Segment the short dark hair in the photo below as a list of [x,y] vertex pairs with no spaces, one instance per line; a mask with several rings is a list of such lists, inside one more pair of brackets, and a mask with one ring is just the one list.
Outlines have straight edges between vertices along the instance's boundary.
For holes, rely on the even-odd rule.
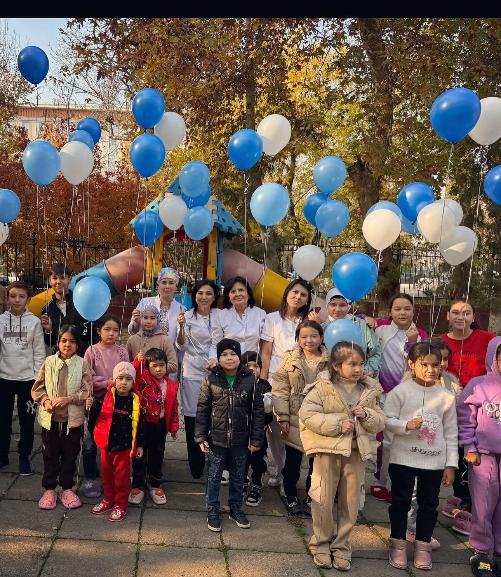
[[18,288],[16,289],[24,290],[29,298],[31,295],[31,286],[26,283],[26,282],[18,280],[11,282],[6,288],[6,295],[8,296],[11,289]]
[[167,364],[167,357],[165,351],[158,348],[150,348],[145,354],[145,365],[147,369],[151,362],[159,361],[163,361]]
[[440,351],[444,350],[448,351],[450,356],[452,356],[452,350],[448,343],[440,338],[439,337],[435,337],[430,340],[431,344],[436,347],[440,349]]
[[191,293],[192,305],[195,315],[198,309],[198,305],[196,301],[196,295],[199,290],[204,286],[210,286],[214,293],[214,300],[211,305],[211,309],[217,307],[217,301],[219,297],[220,292],[219,288],[213,280],[207,279],[202,279],[197,281],[194,285]]
[[58,335],[58,344],[60,340],[64,333],[69,333],[76,339],[77,345],[79,348],[81,343],[81,338],[79,329],[74,325],[67,324],[63,324],[60,328]]
[[430,341],[423,341],[414,344],[410,349],[408,355],[408,359],[412,362],[416,362],[420,358],[425,357],[428,355],[435,355],[439,362],[442,360],[441,349],[435,345]]
[[404,299],[409,301],[412,305],[414,308],[414,302],[412,298],[409,294],[405,293],[395,293],[390,300],[389,305],[390,312],[395,300],[400,299]]
[[72,272],[65,264],[61,263],[54,263],[50,268],[48,273],[49,275],[66,276],[72,276]]
[[245,365],[251,362],[256,363],[256,365],[260,368],[262,368],[262,359],[260,355],[256,352],[254,351],[247,351],[242,354],[241,359],[241,364]]
[[120,330],[121,328],[121,322],[119,318],[114,315],[110,314],[105,314],[96,321],[97,328],[100,329],[107,323],[105,322],[111,321],[115,322],[118,326]]
[[308,291],[308,297],[307,302],[297,311],[303,319],[307,316],[310,311],[311,304],[312,300],[312,287],[310,283],[303,279],[299,278],[290,282],[284,291],[282,299],[278,311],[282,319],[285,319],[286,312],[288,307],[287,302],[287,297],[289,293],[296,285],[300,285]]
[[323,337],[324,333],[322,326],[317,322],[316,321],[307,319],[303,321],[297,326],[295,334],[295,339],[297,342],[299,335],[299,334],[302,328],[313,328],[319,333],[320,337]]
[[255,301],[252,289],[247,280],[240,276],[235,276],[227,281],[224,286],[223,299],[223,307],[228,309],[232,307],[231,302],[229,298],[229,294],[233,287],[236,283],[240,283],[245,286],[248,294],[248,305],[251,309],[255,305]]

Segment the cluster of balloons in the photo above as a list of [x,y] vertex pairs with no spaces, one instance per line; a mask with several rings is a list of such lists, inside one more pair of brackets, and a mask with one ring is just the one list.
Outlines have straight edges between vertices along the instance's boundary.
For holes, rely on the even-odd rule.
[[18,215],[20,211],[21,205],[20,199],[16,193],[9,189],[0,189],[0,246],[7,240],[9,233],[8,223],[12,222]]
[[291,137],[291,125],[287,118],[279,114],[273,114],[262,119],[258,126],[257,130],[247,129],[241,129],[234,133],[230,138],[227,149],[228,157],[237,169],[244,171],[248,171],[261,159],[263,152],[267,155],[274,156],[280,152],[288,143]]
[[76,309],[83,318],[88,321],[96,321],[107,311],[111,301],[111,292],[109,287],[103,279],[93,276],[87,276],[77,282],[73,290],[73,301]]

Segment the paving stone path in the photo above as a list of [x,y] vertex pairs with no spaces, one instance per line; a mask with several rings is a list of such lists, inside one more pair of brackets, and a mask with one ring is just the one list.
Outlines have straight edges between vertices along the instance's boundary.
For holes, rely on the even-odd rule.
[[[306,546],[311,533],[311,519],[288,516],[277,489],[264,488],[262,505],[256,508],[245,508],[252,525],[248,530],[241,530],[223,514],[223,531],[218,534],[207,530],[203,480],[193,480],[188,469],[183,435],[176,441],[168,441],[164,469],[167,505],[158,507],[148,500],[138,507],[130,506],[125,523],[111,523],[105,518],[92,515],[91,506],[97,500],[85,500],[83,508],[66,512],[60,503],[54,511],[40,511],[37,506],[41,491],[42,458],[40,452],[40,437],[38,433],[35,440],[36,451],[33,461],[37,474],[21,478],[17,473],[18,460],[15,451],[10,454],[11,465],[0,472],[0,577],[273,577],[315,577],[341,574],[334,570],[319,570],[314,564]],[[410,567],[406,572],[389,567],[387,560],[387,541],[389,534],[387,506],[369,496],[353,534],[354,557],[350,575],[358,577],[411,577],[430,574]],[[467,577],[471,575],[468,563],[470,553],[466,541],[450,530],[451,522],[440,515],[435,534],[443,546],[433,554],[434,567],[431,575],[438,577]],[[14,423],[14,431],[11,451],[15,449],[18,423]],[[222,487],[222,503],[226,503],[227,487]],[[450,493],[443,491],[442,500]]]

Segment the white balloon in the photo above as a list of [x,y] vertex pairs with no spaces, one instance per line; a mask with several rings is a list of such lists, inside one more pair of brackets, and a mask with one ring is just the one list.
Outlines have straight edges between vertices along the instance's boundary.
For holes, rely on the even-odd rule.
[[7,239],[9,235],[9,228],[7,224],[1,223],[0,224],[0,246],[4,244]]
[[[447,198],[446,199],[442,199],[444,200],[447,207],[451,209],[455,216],[455,224],[458,225],[460,224],[463,218],[463,210],[461,206],[457,201]],[[442,200],[437,201],[442,203]]]
[[472,256],[476,249],[478,244],[477,236],[474,231],[467,227],[463,226],[457,226],[444,235],[439,245],[440,251],[446,262],[453,266],[460,264]]
[[262,119],[258,126],[257,132],[261,137],[263,141],[263,150],[265,154],[272,156],[276,155],[279,152],[287,145],[291,137],[291,126],[289,120],[280,114],[273,114]]
[[162,200],[159,204],[159,216],[165,226],[171,230],[176,230],[182,226],[184,222],[184,219],[188,211],[188,208],[181,196],[175,196],[173,195]]
[[66,180],[73,185],[77,185],[84,181],[92,172],[94,165],[94,158],[92,152],[87,145],[79,141],[72,141],[65,144],[60,150],[61,166],[61,171]]
[[304,245],[296,250],[293,256],[293,265],[294,269],[304,280],[311,281],[321,273],[325,264],[325,255],[319,247],[314,245]]
[[154,134],[158,136],[163,142],[167,151],[173,150],[175,148],[180,145],[184,138],[186,131],[186,127],[185,122],[182,116],[175,112],[170,111],[164,113],[160,121],[154,128]]
[[497,97],[489,97],[481,99],[481,114],[474,128],[469,132],[469,136],[476,142],[481,145],[487,146],[497,141],[501,136],[501,98]]
[[388,247],[396,241],[401,231],[401,221],[397,214],[390,210],[386,209],[377,209],[366,215],[363,223],[362,230],[364,237],[370,246],[380,251]]
[[454,212],[447,204],[440,200],[425,206],[418,214],[417,221],[417,226],[419,231],[428,242],[433,243],[439,243],[442,238],[456,226],[457,215]]

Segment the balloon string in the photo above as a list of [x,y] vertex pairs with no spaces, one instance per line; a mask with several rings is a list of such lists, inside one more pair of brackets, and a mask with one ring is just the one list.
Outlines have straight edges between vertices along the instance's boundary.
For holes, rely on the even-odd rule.
[[[380,264],[382,259],[382,251],[380,250],[376,252],[378,257],[377,264],[377,276],[379,277]],[[378,293],[377,292],[377,287],[374,295],[373,310],[372,316],[375,318],[376,306],[377,297]],[[353,315],[355,314],[354,312]]]
[[244,253],[247,257],[247,235],[248,237],[247,227],[248,221],[247,223],[248,216],[247,212],[248,190],[249,192],[250,180],[249,175],[246,171],[244,174]]
[[268,243],[269,227],[264,227],[263,240],[263,262],[264,266],[263,275],[263,285],[261,291],[261,297],[260,308],[263,308],[264,293],[265,287],[266,276],[267,268],[267,261]]

